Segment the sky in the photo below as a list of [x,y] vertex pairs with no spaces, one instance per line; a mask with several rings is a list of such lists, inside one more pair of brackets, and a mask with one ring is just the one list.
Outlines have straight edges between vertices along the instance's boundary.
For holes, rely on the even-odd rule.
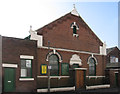
[[106,3],[105,0],[84,0],[84,2],[81,0],[62,0],[58,1],[50,0],[8,0],[0,0],[0,35],[5,36],[21,38],[23,38],[29,35],[30,25],[32,25],[32,29],[35,30],[36,30],[51,22],[72,11],[73,7],[73,4],[75,4],[75,6],[78,12],[83,19],[93,31],[100,39],[102,42],[106,42],[108,49],[109,47],[118,46],[118,0],[106,0]]

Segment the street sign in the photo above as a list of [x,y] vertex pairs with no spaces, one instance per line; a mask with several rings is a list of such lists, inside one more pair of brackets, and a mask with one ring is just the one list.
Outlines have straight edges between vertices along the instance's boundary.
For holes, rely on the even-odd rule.
[[53,67],[49,66],[48,65],[48,69],[51,69]]

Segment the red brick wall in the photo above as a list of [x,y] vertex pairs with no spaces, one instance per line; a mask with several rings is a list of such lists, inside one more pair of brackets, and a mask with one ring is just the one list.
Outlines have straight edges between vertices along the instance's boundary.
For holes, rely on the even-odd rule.
[[[109,71],[109,75],[110,83],[111,87],[115,87],[116,86],[115,81],[115,72],[118,72],[119,68],[119,65],[115,67],[114,68],[114,64],[112,69],[112,65],[111,68],[107,68]],[[111,51],[108,55],[107,53],[106,59],[106,63],[110,63],[110,56],[114,56],[118,58],[118,62],[120,62],[120,52],[118,48],[116,47],[112,50],[114,51]],[[120,75],[118,78],[120,82]]]
[[[87,54],[72,52],[63,51],[55,50],[62,56],[62,60],[61,64],[59,61],[59,65],[60,67],[62,62],[65,63],[71,63],[70,62],[70,57],[71,59],[72,55],[76,54],[79,55],[82,61],[82,66],[79,67],[83,68],[87,68],[86,74],[88,77],[89,73],[89,64],[87,64],[88,60],[88,59],[91,55],[92,54]],[[38,55],[36,56],[40,57],[38,59],[38,67],[37,65],[38,72],[37,72],[38,74],[36,75],[41,76],[42,76],[40,72],[40,68],[41,64],[47,64],[48,66],[48,61],[46,61],[47,56],[49,51],[54,51],[52,50],[47,51],[49,50],[47,49],[39,48],[37,52],[38,52]],[[105,57],[100,55],[95,55],[93,56],[97,59],[97,63],[98,63],[96,66],[96,76],[104,76],[105,64]],[[74,82],[71,78],[71,75],[70,78],[64,78],[64,80],[56,78],[53,79],[52,77],[51,82],[51,87],[55,87],[66,86],[70,86],[74,85]],[[37,84],[38,88],[43,88],[41,87],[46,88],[47,88],[47,78],[38,78],[40,77],[36,78],[38,79],[38,83]],[[61,76],[61,69],[59,66],[59,75]],[[70,64],[69,65],[69,69],[71,69],[72,65],[71,67]],[[72,75],[73,79],[74,77],[74,75]],[[44,76],[46,76],[45,74]],[[71,83],[72,81],[73,83]],[[52,83],[53,82],[55,83]]]
[[[71,49],[85,51],[99,53],[99,46],[103,44],[102,43],[95,35],[82,19],[82,18],[69,14],[67,15],[62,18],[61,18],[45,27],[45,28],[42,29],[43,33],[42,32],[44,44],[42,45],[47,46],[48,46],[48,41],[50,41],[50,46],[53,47],[69,49]],[[79,31],[78,29],[77,32],[79,36],[78,38],[74,37],[73,36],[73,29],[71,28],[71,24],[74,22],[76,22],[79,27]],[[40,30],[38,30],[38,34],[40,34]]]
[[[16,88],[16,92],[31,92],[35,91],[36,87],[36,73],[37,61],[36,55],[37,51],[36,41],[25,40],[21,39],[7,37],[3,37],[2,40],[2,60],[3,58],[2,62],[5,63],[14,64],[18,64],[18,68],[16,68],[16,78],[15,82]],[[35,80],[33,81],[21,81],[19,80],[20,76],[20,55],[27,55],[34,56],[33,62],[32,65],[33,63],[32,72],[33,77]],[[4,75],[4,70],[3,72],[3,77]]]
[[[88,76],[89,64],[87,64],[88,60],[88,59],[91,55],[90,54],[76,53],[74,52],[60,51],[57,50],[58,54],[59,52],[62,57],[62,62],[67,63],[71,62],[70,61],[70,57],[71,59],[72,55],[76,54],[79,55],[82,61],[82,65],[81,68],[87,68],[87,74]],[[104,75],[105,65],[105,57],[100,55],[94,55],[94,56],[97,60],[98,63],[96,67],[96,75],[99,76]],[[38,74],[36,75],[40,75],[40,65],[43,64],[48,64],[48,61],[46,61],[47,55],[49,51],[53,51],[51,50],[48,51],[48,49],[44,49],[40,48],[41,49],[38,49],[37,53],[38,51],[38,58],[39,56],[38,61]],[[60,70],[61,72],[61,69]]]
[[[115,76],[115,72],[118,72],[118,70],[112,70],[111,68],[110,73],[110,83],[111,87],[116,87],[116,81]],[[119,79],[119,78],[118,77],[118,79]]]

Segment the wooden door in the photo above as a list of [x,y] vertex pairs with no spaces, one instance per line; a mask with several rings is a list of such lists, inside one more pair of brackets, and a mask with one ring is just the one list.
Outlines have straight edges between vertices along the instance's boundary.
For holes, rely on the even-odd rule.
[[15,69],[13,68],[4,68],[4,92],[13,92],[15,89]]
[[118,88],[119,83],[118,80],[118,73],[115,73],[115,83]]

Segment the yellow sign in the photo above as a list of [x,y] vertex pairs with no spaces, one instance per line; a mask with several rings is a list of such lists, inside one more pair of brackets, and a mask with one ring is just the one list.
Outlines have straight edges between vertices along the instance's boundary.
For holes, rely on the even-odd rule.
[[42,65],[41,69],[42,67],[42,74],[47,74],[47,65]]

